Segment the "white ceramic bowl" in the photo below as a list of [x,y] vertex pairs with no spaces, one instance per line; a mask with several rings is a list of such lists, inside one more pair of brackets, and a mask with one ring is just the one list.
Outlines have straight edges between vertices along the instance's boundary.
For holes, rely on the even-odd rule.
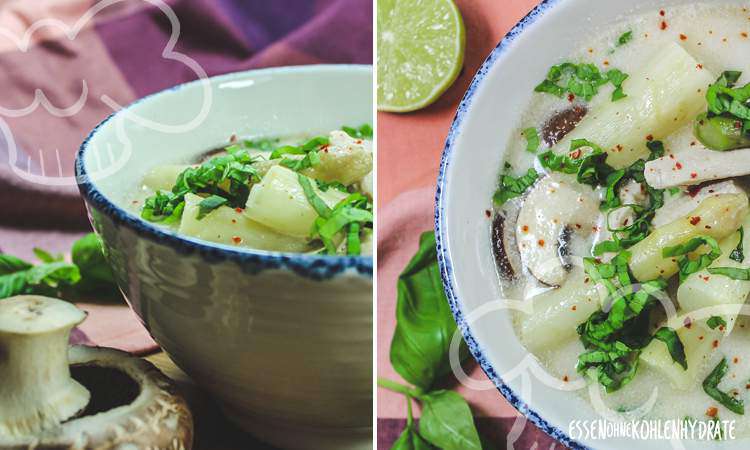
[[150,167],[190,157],[226,143],[230,135],[281,135],[303,132],[323,132],[343,126],[372,122],[372,67],[343,65],[280,68],[237,73],[189,83],[147,97],[114,114],[95,128],[81,146],[76,163],[76,174],[94,229],[104,239],[105,250],[120,288],[155,340],[183,370],[216,396],[231,419],[268,442],[284,448],[309,449],[369,449],[372,445],[372,258],[316,256],[255,251],[211,243],[172,233],[140,219],[126,203],[129,195]]
[[[526,380],[513,371],[529,356],[512,329],[510,309],[488,306],[502,298],[491,248],[490,223],[484,211],[490,209],[500,167],[505,157],[502,150],[518,123],[518,115],[529,103],[535,86],[545,75],[552,64],[581,45],[585,33],[596,24],[606,25],[631,13],[694,2],[687,0],[652,1],[551,0],[542,2],[513,28],[491,53],[479,70],[459,106],[447,139],[440,168],[436,200],[436,229],[439,258],[445,289],[457,322],[472,353],[501,394],[532,422],[549,434],[572,448],[630,449],[637,445],[641,450],[670,448],[670,441],[632,441],[624,439],[573,441],[569,435],[569,425],[573,420],[601,418],[590,405],[576,393],[551,388],[526,370]],[[747,441],[722,441],[722,448],[747,448]],[[695,441],[684,441],[685,448],[702,448],[718,444]]]

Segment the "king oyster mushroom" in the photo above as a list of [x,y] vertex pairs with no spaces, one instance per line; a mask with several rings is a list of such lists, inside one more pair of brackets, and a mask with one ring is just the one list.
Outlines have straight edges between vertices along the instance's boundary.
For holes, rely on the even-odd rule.
[[699,184],[705,182],[741,176],[750,174],[750,149],[735,150],[723,152],[697,148],[655,159],[646,163],[644,173],[647,183],[657,189]]
[[70,304],[56,299],[37,296],[19,296],[0,301],[0,418],[0,450],[22,450],[107,449],[116,450],[139,449],[189,450],[192,446],[193,432],[192,416],[185,402],[168,379],[150,363],[113,349],[78,346],[68,347],[67,342],[71,328],[82,321],[86,315]]
[[556,173],[552,173],[538,181],[532,188],[521,207],[516,225],[516,238],[522,263],[537,280],[549,286],[560,286],[565,279],[569,268],[568,253],[568,245],[573,236],[578,235],[584,237],[590,234],[596,227],[596,223],[599,216],[599,200],[591,187],[577,183],[569,177]]

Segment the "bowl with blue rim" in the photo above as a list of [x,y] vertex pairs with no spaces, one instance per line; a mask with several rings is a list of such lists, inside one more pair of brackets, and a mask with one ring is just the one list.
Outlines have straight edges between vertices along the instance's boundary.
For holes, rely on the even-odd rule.
[[76,160],[76,176],[92,225],[104,244],[105,254],[124,297],[155,340],[179,367],[217,398],[228,418],[266,441],[284,448],[370,448],[372,433],[372,257],[262,251],[204,241],[142,219],[131,200],[145,174],[153,167],[185,160],[227,143],[230,136],[283,136],[338,129],[344,124],[372,123],[372,67],[340,64],[254,70],[197,80],[153,94],[115,112],[95,128],[81,145]]

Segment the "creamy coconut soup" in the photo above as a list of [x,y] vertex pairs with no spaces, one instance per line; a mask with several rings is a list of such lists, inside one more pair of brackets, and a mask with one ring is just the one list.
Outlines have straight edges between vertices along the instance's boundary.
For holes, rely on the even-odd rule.
[[578,392],[600,411],[603,404],[614,414],[707,421],[736,420],[738,435],[750,436],[745,404],[750,398],[750,324],[742,307],[750,292],[750,225],[746,177],[750,170],[750,10],[717,2],[643,12],[617,23],[587,28],[587,36],[598,36],[564,59],[553,61],[547,77],[540,82],[506,149],[491,217],[493,250],[504,296],[533,304],[533,313],[514,312],[514,326],[521,341],[554,376],[566,383],[587,383]]
[[291,136],[280,138],[231,139],[227,146],[197,156],[192,163],[158,166],[146,174],[139,189],[131,203],[144,219],[172,229],[181,234],[227,245],[273,251],[316,253],[335,255],[371,254],[373,218],[372,212],[373,180],[372,128],[367,124],[357,128],[347,127],[319,136]]

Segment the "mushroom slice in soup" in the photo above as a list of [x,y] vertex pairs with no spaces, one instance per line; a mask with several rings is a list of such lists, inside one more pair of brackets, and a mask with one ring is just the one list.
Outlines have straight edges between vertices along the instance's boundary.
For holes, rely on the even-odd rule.
[[520,209],[520,201],[515,199],[506,203],[503,208],[495,214],[492,223],[491,237],[494,255],[499,275],[506,280],[511,280],[518,276],[522,271],[522,266],[515,234],[517,220]]
[[695,185],[703,182],[742,176],[750,174],[750,149],[745,149],[722,152],[705,149],[691,149],[690,151],[682,152],[676,155],[668,155],[646,163],[644,174],[648,184],[658,189],[687,185]]
[[516,236],[522,263],[537,280],[549,286],[560,286],[566,277],[569,264],[566,260],[566,244],[574,235],[587,236],[595,229],[599,216],[599,201],[593,190],[589,186],[576,183],[573,179],[557,173],[553,173],[537,182],[526,198],[521,208],[516,226]]

